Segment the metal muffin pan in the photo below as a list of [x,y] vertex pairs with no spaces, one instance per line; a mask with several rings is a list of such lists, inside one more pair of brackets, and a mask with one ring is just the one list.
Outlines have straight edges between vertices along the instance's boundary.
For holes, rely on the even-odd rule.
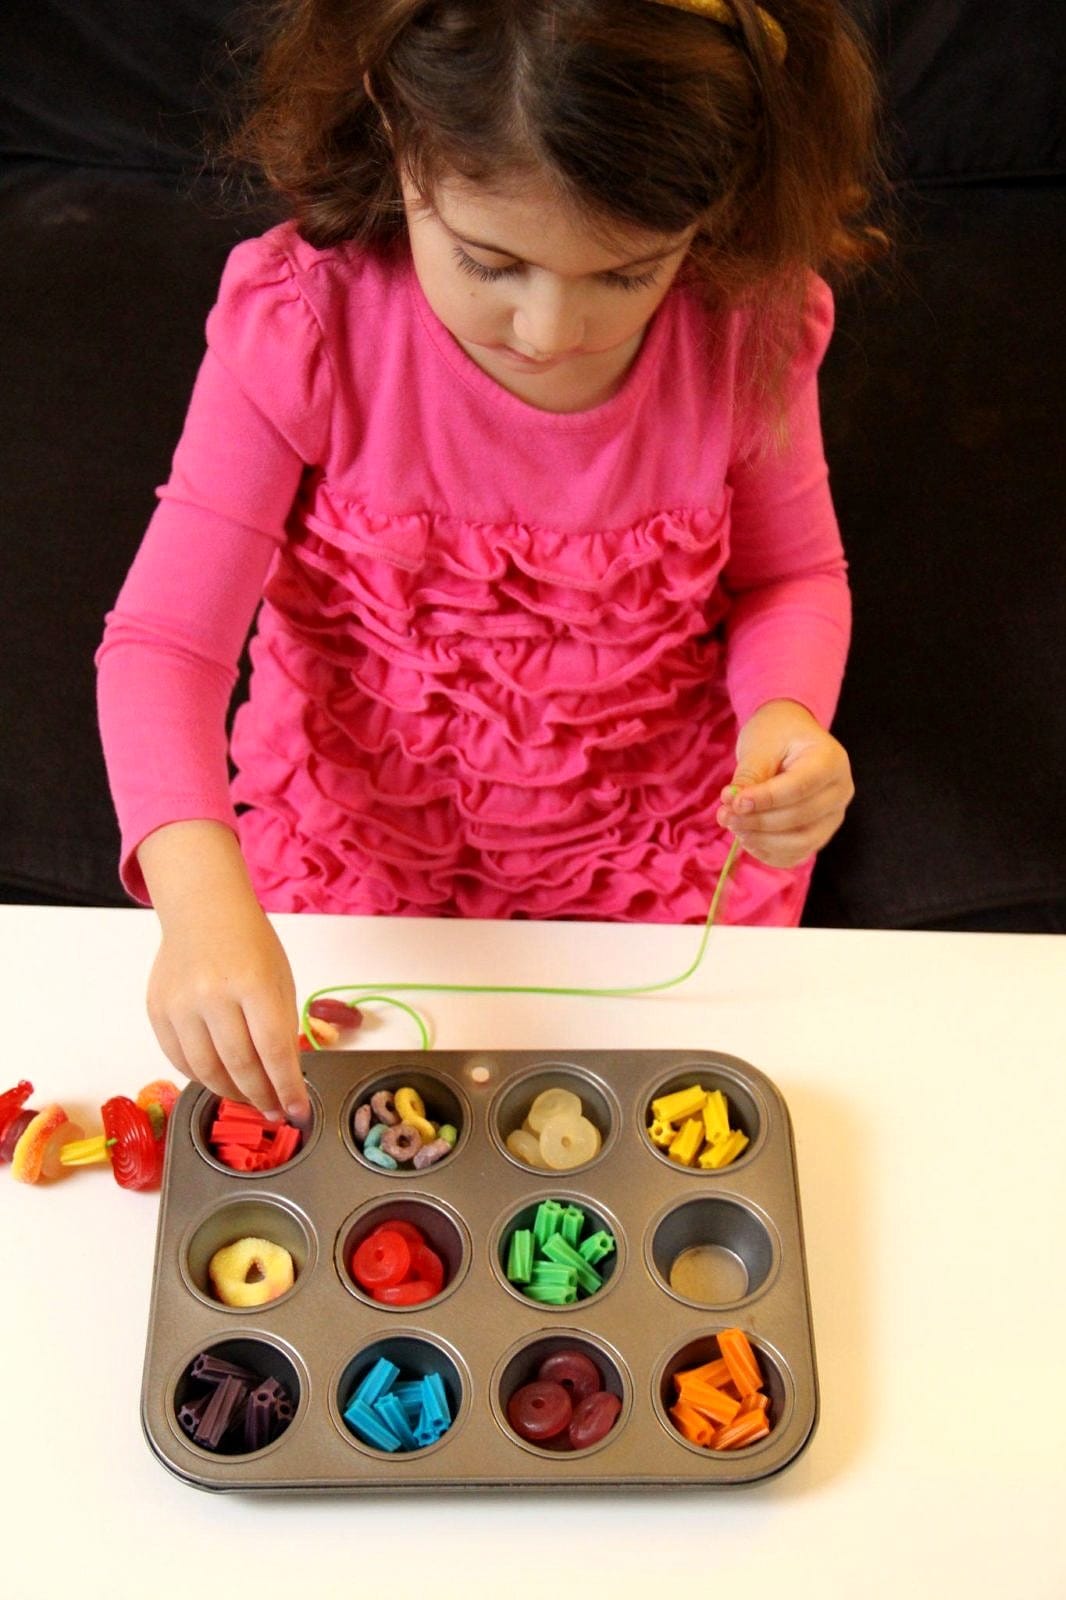
[[[505,1489],[723,1487],[763,1480],[792,1463],[810,1441],[818,1416],[818,1387],[792,1133],[785,1101],[767,1076],[736,1057],[712,1051],[370,1052],[323,1052],[304,1058],[315,1121],[299,1153],[276,1171],[237,1175],[213,1159],[205,1141],[216,1098],[195,1084],[185,1088],[170,1119],[140,1411],[148,1443],[166,1467],[191,1485],[216,1490]],[[719,1329],[742,1327],[757,1352],[770,1399],[771,1433],[739,1451],[713,1452],[685,1441],[667,1415],[673,1373],[713,1358]],[[505,1278],[504,1259],[509,1232],[548,1198],[571,1199],[616,1236],[617,1254],[601,1263],[604,1288],[568,1307],[549,1307],[527,1300]],[[520,1440],[507,1425],[506,1402],[548,1352],[575,1343],[593,1359],[623,1405],[612,1432],[588,1450],[565,1452]],[[177,1423],[192,1358],[206,1349],[288,1387],[296,1410],[285,1432],[255,1453],[224,1454],[196,1446]],[[360,1380],[381,1353],[393,1357],[407,1375],[439,1370],[455,1417],[448,1431],[430,1447],[391,1454],[368,1447],[349,1430],[341,1416]],[[417,1086],[433,1119],[454,1122],[460,1134],[452,1154],[427,1170],[386,1172],[363,1161],[351,1130],[353,1111],[374,1089]],[[355,1244],[389,1214],[419,1223],[446,1263],[445,1290],[432,1302],[402,1309],[377,1305],[360,1290],[345,1265]],[[717,1172],[679,1167],[651,1144],[646,1132],[651,1099],[694,1083],[722,1089],[750,1144],[733,1164]],[[594,1161],[555,1175],[526,1168],[507,1152],[505,1141],[540,1089],[559,1082],[574,1089],[604,1137]],[[206,1265],[215,1249],[247,1234],[260,1234],[290,1250],[297,1273],[292,1289],[267,1306],[232,1310],[212,1299]],[[679,1257],[701,1246],[700,1299],[686,1295]]]

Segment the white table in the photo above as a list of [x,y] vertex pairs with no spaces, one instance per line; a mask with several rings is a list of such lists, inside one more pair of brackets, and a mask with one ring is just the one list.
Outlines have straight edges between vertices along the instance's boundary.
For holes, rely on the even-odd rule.
[[[104,1168],[75,1172],[49,1187],[25,1188],[0,1168],[3,1410],[1,1592],[12,1600],[160,1596],[468,1596],[705,1595],[1061,1600],[1066,1593],[1063,1229],[1066,1104],[1066,944],[1054,937],[719,929],[696,976],[667,995],[622,1001],[494,996],[426,997],[438,1048],[697,1047],[729,1051],[765,1071],[785,1094],[794,1122],[821,1386],[821,1422],[812,1444],[791,1469],[762,1485],[725,1492],[288,1497],[203,1494],[178,1482],[152,1456],[140,1432],[139,1397],[158,1197],[121,1191]],[[141,1002],[158,933],[151,912],[1,907],[0,932],[8,1083],[24,1075],[95,1132],[100,1101],[166,1072]],[[671,976],[689,964],[698,936],[694,928],[310,918],[277,917],[301,996],[320,985],[367,979],[617,985]],[[360,1036],[366,1048],[413,1048],[409,1021],[385,1010]],[[403,1562],[385,1555],[394,1540],[409,1551]]]

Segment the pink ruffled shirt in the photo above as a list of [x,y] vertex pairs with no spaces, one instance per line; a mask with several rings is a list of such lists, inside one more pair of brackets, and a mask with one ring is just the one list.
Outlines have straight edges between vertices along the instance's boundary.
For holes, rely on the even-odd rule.
[[[846,573],[820,436],[816,373],[833,327],[830,290],[815,278],[789,392],[789,447],[781,454],[748,457],[734,427],[738,316],[712,342],[700,304],[679,285],[666,295],[619,390],[592,410],[562,414],[539,410],[502,388],[469,358],[432,312],[409,262],[392,266],[349,245],[316,251],[287,223],[233,250],[207,324],[207,348],[168,483],[108,623],[98,657],[101,731],[122,835],[122,879],[135,898],[148,899],[134,851],[148,833],[169,821],[208,817],[237,828],[260,900],[272,911],[701,920],[728,844],[714,821],[718,793],[733,773],[736,730],[767,699],[795,698],[828,726],[839,691],[851,623]],[[729,921],[797,922],[811,866],[775,872],[743,856],[728,900]],[[250,697],[236,714],[228,773],[225,720],[240,654],[258,606]]]

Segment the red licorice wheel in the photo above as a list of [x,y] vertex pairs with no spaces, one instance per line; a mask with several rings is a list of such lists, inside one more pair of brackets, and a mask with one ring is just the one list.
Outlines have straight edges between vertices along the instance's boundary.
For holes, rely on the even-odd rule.
[[509,1400],[507,1408],[508,1419],[515,1432],[528,1441],[538,1443],[548,1440],[563,1432],[569,1425],[573,1412],[572,1402],[566,1389],[556,1382],[535,1381],[518,1388]]
[[370,1237],[384,1231],[388,1231],[398,1233],[413,1247],[426,1244],[425,1236],[417,1226],[403,1219],[391,1219],[378,1225],[372,1232]]
[[417,1281],[421,1280],[430,1285],[433,1294],[439,1293],[443,1287],[445,1273],[443,1259],[427,1244],[423,1243],[413,1248],[411,1258],[411,1271],[413,1278]]
[[574,1405],[602,1389],[602,1377],[594,1362],[581,1351],[575,1348],[557,1350],[542,1361],[537,1371],[537,1379],[544,1381],[553,1381],[559,1383],[569,1391]]
[[376,1288],[371,1291],[372,1298],[379,1303],[405,1306],[423,1303],[435,1297],[439,1289],[423,1278],[405,1280],[399,1283]]
[[371,1290],[399,1285],[407,1277],[411,1266],[411,1246],[399,1231],[382,1227],[365,1239],[354,1251],[351,1264],[353,1276],[362,1287]]
[[616,1394],[602,1389],[584,1397],[575,1407],[568,1428],[568,1439],[573,1449],[583,1449],[599,1442],[613,1427],[621,1409],[621,1400]]
[[158,1184],[162,1173],[163,1143],[154,1134],[150,1116],[127,1097],[118,1095],[105,1102],[100,1109],[114,1176],[120,1186],[130,1189],[148,1189]]

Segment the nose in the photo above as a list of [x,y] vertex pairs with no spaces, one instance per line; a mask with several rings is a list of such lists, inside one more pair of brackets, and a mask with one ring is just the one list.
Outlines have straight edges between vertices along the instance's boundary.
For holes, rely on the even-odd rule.
[[561,356],[579,347],[584,336],[585,319],[578,300],[578,292],[575,288],[545,274],[527,285],[513,312],[513,327],[516,340],[522,345],[524,353],[535,359]]

